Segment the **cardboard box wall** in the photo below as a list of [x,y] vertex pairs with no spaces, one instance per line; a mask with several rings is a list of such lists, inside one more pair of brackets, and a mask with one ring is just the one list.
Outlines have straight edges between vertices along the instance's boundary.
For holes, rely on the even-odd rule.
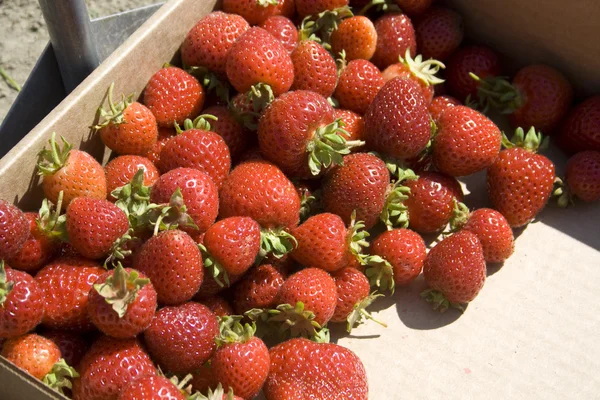
[[[424,285],[422,279],[373,305],[378,319],[387,321],[388,329],[369,323],[354,330],[352,336],[339,339],[338,343],[350,348],[361,357],[367,370],[371,399],[600,398],[600,379],[597,372],[600,368],[600,305],[596,298],[600,281],[600,206],[579,204],[576,208],[561,211],[552,205],[544,211],[538,221],[518,232],[515,255],[502,266],[490,268],[487,282],[481,293],[463,315],[452,310],[442,315],[434,313],[418,296]],[[54,131],[101,159],[106,156],[99,138],[90,136],[89,127],[110,83],[115,81],[115,93],[141,92],[151,75],[175,54],[186,33],[200,17],[219,5],[217,1],[171,0],[0,161],[0,198],[9,199],[27,210],[37,209],[42,198],[34,168],[36,155]],[[456,0],[448,2],[462,13],[473,42],[486,43],[511,56],[521,65],[533,62],[548,62],[562,69],[576,86],[579,93],[600,93],[600,43],[595,25],[600,19],[600,2],[576,0],[567,4],[557,1],[531,1]],[[63,398],[0,358],[0,400]],[[467,188],[474,194],[467,199],[468,206],[486,206],[483,174],[467,179]],[[551,156],[562,173],[565,159],[555,150]],[[332,329],[334,336],[341,336],[341,327]]]

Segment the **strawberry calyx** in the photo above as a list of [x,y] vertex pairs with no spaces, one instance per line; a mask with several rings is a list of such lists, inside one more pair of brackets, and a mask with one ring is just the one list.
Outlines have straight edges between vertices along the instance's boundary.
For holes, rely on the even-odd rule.
[[454,205],[453,214],[450,220],[450,232],[455,232],[463,228],[467,223],[469,219],[471,214],[469,208],[465,204],[454,199]]
[[103,121],[91,128],[98,130],[111,124],[114,125],[125,123],[124,116],[124,110],[135,101],[133,101],[134,93],[128,96],[122,95],[122,100],[115,104],[113,101],[113,96],[114,82],[112,82],[109,87],[107,97],[109,108],[108,112],[101,106],[99,107],[98,112]]
[[[479,77],[473,73],[469,73],[470,77],[478,82],[478,106],[485,114],[491,107],[503,114],[511,114],[522,107],[524,102],[521,92],[513,85],[509,82],[507,77],[500,77],[492,76],[484,78]],[[473,99],[469,99],[471,103]]]
[[442,313],[446,312],[449,307],[455,308],[464,313],[465,309],[461,304],[455,303],[450,302],[440,291],[432,289],[426,289],[419,295],[423,298],[428,302],[432,304],[433,310],[437,310]]
[[219,76],[205,67],[201,66],[193,66],[185,68],[187,72],[196,77],[208,93],[214,91],[218,98],[224,102],[228,103],[230,99],[231,88],[230,84],[226,81],[221,80]]
[[348,247],[352,255],[355,256],[358,261],[361,262],[364,256],[363,253],[363,249],[369,247],[369,242],[365,239],[370,236],[370,233],[365,229],[365,225],[363,221],[356,221],[356,211],[354,210],[351,215],[351,220],[350,225],[348,229]]
[[542,133],[536,131],[535,127],[531,127],[525,135],[523,128],[517,127],[513,136],[510,141],[503,131],[502,136],[502,146],[507,149],[516,148],[522,148],[531,152],[536,153],[540,150],[548,148],[549,137],[545,137]]
[[154,235],[157,235],[160,231],[176,229],[184,227],[195,229],[199,229],[188,212],[180,188],[177,188],[170,198],[169,204],[164,205],[160,205],[153,209],[150,218],[150,224],[154,226]]
[[140,290],[151,281],[147,278],[141,278],[138,272],[134,270],[128,272],[123,268],[122,264],[118,262],[113,274],[107,278],[105,282],[101,284],[94,284],[94,288],[105,300],[107,304],[111,305],[114,311],[118,314],[119,318],[123,318],[127,311],[128,306],[135,300]]
[[556,177],[555,179],[553,192],[552,195],[553,197],[557,197],[557,203],[559,207],[564,208],[568,207],[574,204],[574,197],[567,184],[560,178]]
[[386,197],[386,202],[383,210],[380,216],[380,220],[385,224],[388,230],[399,227],[403,228],[407,228],[409,224],[408,208],[404,203],[409,197],[411,191],[409,187],[403,185],[403,182],[409,180],[415,180],[419,177],[410,169],[399,168],[394,172],[398,179],[390,185],[389,191]]
[[60,191],[58,197],[56,206],[54,208],[51,202],[47,199],[42,200],[42,205],[38,213],[36,220],[37,229],[50,239],[54,240],[55,239],[63,241],[68,241],[68,237],[66,229],[66,214],[61,215],[63,196],[63,191]]
[[250,130],[255,131],[258,129],[258,121],[263,111],[275,98],[275,96],[270,85],[261,82],[252,86],[249,91],[242,95],[242,104],[236,106],[232,101],[229,105],[229,107],[236,119],[243,125]]
[[209,131],[211,130],[211,126],[209,120],[217,121],[219,119],[215,116],[210,114],[202,114],[193,120],[189,119],[185,119],[182,130],[177,122],[174,123],[177,135],[189,130],[195,129]]
[[65,388],[72,389],[72,384],[71,379],[79,377],[79,374],[73,367],[69,366],[62,357],[58,362],[54,364],[51,370],[48,374],[43,377],[42,382],[51,388],[57,391],[62,394],[65,394],[64,391]]
[[278,0],[257,0],[257,4],[260,6],[265,8],[271,5],[276,6],[279,4]]
[[308,40],[312,40],[320,44],[329,51],[331,50],[330,39],[333,32],[337,30],[341,21],[354,15],[348,5],[331,10],[326,10],[315,15],[309,15],[304,18],[299,29],[299,41]]
[[378,288],[382,290],[389,290],[393,295],[395,288],[395,282],[393,278],[393,266],[386,260],[378,255],[369,255],[363,258],[363,263],[366,267],[365,274],[369,280],[371,287]]
[[215,337],[215,341],[218,347],[231,343],[244,343],[254,337],[257,329],[254,321],[250,324],[246,323],[242,324],[241,322],[245,316],[237,315],[233,315],[231,316],[226,316],[219,318],[219,334]]
[[150,202],[150,187],[144,184],[144,169],[140,168],[129,183],[112,191],[110,195],[118,200],[114,203],[128,216],[129,224],[134,233],[151,226],[151,215],[159,206]]
[[0,307],[4,307],[4,304],[8,296],[14,288],[14,281],[7,281],[7,276],[5,268],[4,260],[0,260]]
[[376,7],[376,12],[402,12],[401,8],[392,0],[372,0],[368,3],[360,10],[359,15],[366,15],[367,12],[371,10],[371,8]]
[[282,228],[272,228],[266,229],[262,228],[261,233],[260,250],[255,263],[257,265],[266,257],[269,255],[279,259],[297,247],[298,243],[295,237]]
[[344,123],[340,117],[333,122],[325,126],[321,126],[315,130],[313,138],[307,143],[306,152],[309,154],[308,159],[308,164],[312,175],[316,176],[321,173],[323,168],[328,168],[334,165],[343,165],[343,155],[350,154],[351,148],[362,146],[366,143],[360,140],[348,141],[341,135],[350,136],[348,132],[343,129]]
[[445,65],[441,62],[435,59],[423,60],[423,56],[419,54],[413,59],[411,56],[409,47],[407,49],[404,57],[399,57],[400,62],[408,67],[412,74],[428,86],[439,84],[444,82],[444,80],[436,76],[440,69],[445,69]]
[[220,382],[214,391],[210,388],[209,388],[206,396],[198,392],[195,393],[187,397],[186,400],[234,400],[234,394],[233,389],[230,385],[229,390],[226,394]]
[[227,271],[224,268],[218,261],[214,259],[206,247],[202,244],[198,244],[198,248],[200,249],[202,256],[204,267],[208,270],[210,274],[214,279],[217,284],[221,287],[230,287],[230,282]]
[[132,254],[131,250],[127,249],[127,244],[134,239],[133,233],[133,229],[129,227],[128,231],[115,241],[112,245],[108,256],[103,264],[104,268],[108,268],[109,264],[114,266],[118,264],[128,256]]
[[378,298],[383,296],[383,294],[378,294],[374,292],[357,303],[356,303],[347,318],[347,332],[350,333],[353,328],[360,324],[364,322],[363,319],[371,320],[387,328],[387,324],[374,318],[366,309],[368,307],[372,304],[374,300]]
[[300,210],[300,223],[304,222],[311,216],[316,214],[322,207],[320,202],[321,190],[317,190],[312,192],[305,191],[301,191],[300,196],[301,203]]
[[42,176],[54,174],[63,167],[64,167],[68,159],[73,146],[61,135],[61,139],[64,147],[60,148],[56,141],[56,134],[54,131],[49,141],[50,149],[45,148],[38,153],[38,163],[37,161],[38,175]]
[[[339,77],[347,66],[348,63],[347,58],[347,54],[344,48],[338,53],[338,57],[335,58],[335,60],[337,71],[337,76]],[[334,107],[338,107],[336,106],[334,105]]]

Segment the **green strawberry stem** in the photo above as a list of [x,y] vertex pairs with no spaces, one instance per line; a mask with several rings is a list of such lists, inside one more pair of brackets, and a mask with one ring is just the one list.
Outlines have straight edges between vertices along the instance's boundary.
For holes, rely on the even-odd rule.
[[535,153],[548,147],[549,139],[548,137],[544,137],[541,132],[536,131],[535,127],[531,127],[525,135],[524,128],[517,127],[510,141],[503,131],[502,146],[507,149],[514,148],[522,148],[528,151]]
[[112,191],[110,195],[117,199],[115,205],[121,209],[127,215],[131,229],[135,233],[150,227],[152,215],[159,206],[155,204],[150,203],[150,187],[144,184],[144,169],[140,168],[129,183]]
[[369,247],[369,242],[365,239],[370,236],[370,233],[365,229],[365,225],[363,221],[356,221],[356,210],[354,210],[351,216],[351,220],[350,225],[348,229],[348,236],[349,240],[348,247],[350,251],[356,258],[361,263],[363,259],[363,249]]
[[466,308],[460,304],[450,302],[440,291],[431,289],[426,289],[419,295],[423,298],[428,302],[433,304],[432,305],[433,310],[437,310],[443,313],[447,311],[449,307],[452,307],[464,312]]
[[126,245],[134,239],[133,233],[133,229],[131,227],[128,231],[115,241],[112,245],[108,256],[103,264],[104,268],[108,268],[109,264],[114,266],[118,264],[128,256],[132,254],[131,250],[126,249]]
[[94,289],[105,299],[106,303],[112,305],[113,310],[118,314],[119,318],[123,318],[127,311],[128,306],[135,300],[140,290],[151,281],[146,278],[140,278],[138,272],[134,270],[127,272],[119,262],[116,267],[112,276],[108,277],[105,283],[99,284],[94,284]]
[[62,394],[65,394],[64,391],[65,388],[72,389],[72,384],[71,379],[79,377],[79,375],[75,369],[67,364],[65,360],[61,358],[57,363],[55,363],[51,370],[48,374],[43,377],[42,382],[48,386]]
[[93,126],[93,129],[100,129],[110,124],[116,125],[121,124],[125,122],[123,114],[126,108],[133,103],[134,93],[128,96],[122,95],[122,100],[116,104],[113,101],[113,97],[114,83],[113,81],[109,87],[107,96],[108,98],[109,110],[107,111],[101,107],[99,107],[98,112],[100,117],[104,119],[100,124]]
[[317,128],[312,139],[308,142],[306,150],[308,154],[308,164],[312,175],[316,176],[320,174],[323,168],[328,168],[333,165],[343,165],[343,155],[349,154],[351,148],[362,146],[366,143],[363,141],[348,141],[341,135],[349,136],[349,133],[343,129],[344,123],[340,118],[327,125]]
[[552,195],[553,197],[557,197],[557,203],[559,207],[564,208],[574,204],[574,197],[569,188],[564,181],[560,177],[556,177],[554,182],[555,186]]
[[191,216],[187,212],[187,208],[184,202],[183,196],[179,187],[178,187],[171,197],[169,205],[159,206],[151,210],[150,220],[150,224],[154,226],[154,235],[156,236],[160,231],[176,229],[182,227],[186,227],[194,229],[198,229]]
[[56,207],[53,208],[51,203],[48,199],[44,199],[36,220],[36,224],[39,231],[44,233],[45,236],[51,239],[57,239],[68,243],[68,235],[66,229],[66,214],[61,215],[63,196],[63,191],[60,191],[58,197]]
[[413,59],[411,56],[409,47],[407,49],[404,58],[400,57],[399,59],[400,63],[406,65],[412,73],[414,75],[428,86],[443,83],[444,80],[435,76],[439,72],[440,68],[444,70],[445,66],[442,62],[432,59],[423,61],[423,55],[418,55]]
[[309,195],[308,192],[303,191],[301,195],[300,219],[300,223],[304,222],[311,216],[316,214],[321,208],[320,198],[321,194],[321,190],[316,190]]
[[218,347],[222,346],[229,343],[244,343],[254,337],[257,329],[255,323],[249,324],[248,323],[242,324],[241,322],[244,317],[237,315],[232,316],[226,316],[219,319],[219,335],[214,339]]
[[4,260],[0,260],[0,306],[3,307],[6,300],[8,296],[14,288],[14,281],[7,281],[7,276],[5,268]]
[[298,243],[294,236],[293,236],[283,228],[274,228],[270,229],[261,229],[261,248],[255,262],[257,266],[266,256],[270,255],[276,258],[280,258],[297,247]]
[[380,216],[380,220],[385,224],[388,230],[399,227],[403,228],[407,228],[409,224],[408,209],[404,203],[409,198],[410,192],[410,188],[401,184],[407,180],[415,180],[419,178],[411,169],[399,169],[395,172],[399,179],[392,184],[386,197],[386,202],[383,210]]
[[51,175],[55,173],[65,165],[73,147],[65,138],[61,136],[61,139],[63,143],[63,149],[60,148],[56,141],[56,134],[54,131],[49,141],[50,149],[44,149],[39,152],[37,166],[39,175]]
[[354,16],[351,10],[347,5],[333,10],[327,10],[315,15],[306,16],[301,23],[301,26],[299,32],[299,41],[306,40],[312,40],[323,45],[327,50],[331,50],[331,47],[329,43],[332,34],[338,27],[342,20]]
[[465,204],[454,199],[454,207],[453,214],[450,221],[450,232],[456,232],[464,227],[468,221],[470,217],[470,212],[469,208]]
[[375,292],[365,298],[354,305],[352,312],[348,315],[347,320],[347,332],[350,333],[354,327],[362,323],[363,323],[363,318],[374,321],[382,326],[387,328],[387,324],[376,319],[365,309],[370,306],[376,298],[384,296],[381,294],[376,294]]
[[184,122],[184,126],[183,131],[177,122],[174,123],[177,135],[189,130],[196,129],[210,131],[211,127],[209,120],[218,121],[218,119],[216,116],[209,114],[203,114],[193,119],[195,120],[187,119]]
[[371,287],[378,288],[382,290],[389,290],[393,295],[395,288],[395,282],[393,278],[393,267],[389,262],[380,256],[376,255],[369,255],[363,258],[363,265],[367,266],[365,274],[369,280]]
[[365,15],[371,8],[376,7],[376,12],[402,12],[401,8],[392,0],[372,0],[362,8],[358,14],[361,15]]
[[[339,77],[348,64],[346,56],[347,56],[346,50],[342,49],[339,53],[337,58],[335,58],[336,65],[337,69],[337,73],[338,77]],[[331,104],[335,107],[336,107],[340,104],[337,105]]]
[[523,106],[523,98],[519,90],[509,82],[507,77],[488,77],[483,79],[470,72],[470,77],[479,83],[478,90],[478,103],[481,109],[485,112],[491,108],[495,109],[503,114],[511,114]]
[[218,98],[228,104],[230,100],[231,87],[229,83],[220,79],[218,75],[204,67],[198,66],[192,66],[190,67],[186,67],[187,72],[196,77],[205,89],[207,93],[214,91]]
[[204,267],[208,270],[210,274],[214,279],[217,284],[221,287],[230,287],[230,282],[228,274],[221,264],[212,257],[205,246],[203,244],[199,244],[198,246],[202,254],[203,261]]

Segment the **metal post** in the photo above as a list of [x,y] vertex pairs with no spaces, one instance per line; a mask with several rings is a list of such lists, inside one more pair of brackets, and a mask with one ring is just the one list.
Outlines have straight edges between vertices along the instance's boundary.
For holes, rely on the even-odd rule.
[[66,92],[69,93],[95,69],[100,63],[99,56],[93,38],[87,7],[84,0],[39,0],[50,38],[51,43],[56,56]]

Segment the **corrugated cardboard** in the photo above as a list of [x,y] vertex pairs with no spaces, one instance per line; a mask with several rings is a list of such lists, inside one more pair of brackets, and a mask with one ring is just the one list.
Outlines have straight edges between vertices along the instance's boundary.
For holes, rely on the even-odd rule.
[[[338,343],[349,347],[361,357],[367,369],[371,399],[590,398],[600,398],[600,346],[598,342],[600,327],[600,306],[595,297],[600,281],[600,212],[598,205],[579,205],[566,211],[550,205],[536,222],[518,231],[515,254],[502,266],[491,266],[484,289],[463,315],[453,309],[442,315],[432,312],[418,294],[425,287],[421,278],[406,288],[398,288],[395,296],[381,299],[374,306],[377,318],[388,322],[388,329],[369,322],[355,330],[352,336],[339,339]],[[36,184],[34,163],[37,154],[54,130],[102,159],[104,151],[97,139],[89,137],[89,127],[111,81],[116,83],[116,92],[140,92],[152,74],[175,54],[186,33],[196,21],[215,6],[215,1],[171,0],[0,162],[0,197],[13,200],[26,209],[37,208],[41,196]],[[587,93],[600,92],[600,50],[593,24],[600,19],[600,4],[592,1],[573,1],[568,6],[558,1],[533,2],[481,0],[477,2],[458,0],[452,2],[465,16],[473,41],[490,44],[509,54],[518,55],[520,62],[547,61],[559,66]],[[0,399],[57,399],[39,383],[0,360]],[[474,194],[466,200],[470,207],[486,205],[484,174],[467,179],[467,188]],[[552,156],[561,172],[566,160],[555,150]],[[343,327],[333,327],[334,337],[342,336]]]

